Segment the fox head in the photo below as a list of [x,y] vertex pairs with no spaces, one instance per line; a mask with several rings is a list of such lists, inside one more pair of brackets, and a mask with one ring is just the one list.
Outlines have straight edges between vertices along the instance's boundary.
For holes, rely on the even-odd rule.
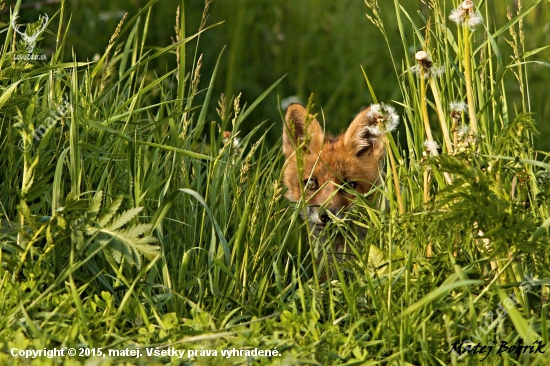
[[346,132],[336,137],[325,135],[318,121],[300,104],[291,104],[287,109],[283,134],[283,152],[287,160],[284,170],[284,182],[287,188],[286,198],[293,202],[305,199],[308,224],[320,230],[330,219],[329,213],[337,215],[351,205],[356,195],[367,193],[379,179],[385,153],[384,144],[379,135],[373,132],[377,122],[376,116],[368,108],[359,113],[351,123]]

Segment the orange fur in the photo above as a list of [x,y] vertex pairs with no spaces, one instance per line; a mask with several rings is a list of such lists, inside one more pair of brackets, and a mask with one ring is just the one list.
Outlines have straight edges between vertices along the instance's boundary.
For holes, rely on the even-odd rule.
[[[299,201],[302,195],[302,188],[309,178],[317,181],[309,186],[315,189],[305,189],[306,205],[322,206],[335,214],[352,204],[353,196],[339,187],[349,182],[354,182],[355,190],[360,194],[367,193],[379,179],[379,171],[384,157],[384,145],[378,136],[371,134],[367,128],[377,122],[374,118],[367,116],[368,109],[363,110],[352,122],[344,134],[334,137],[324,134],[318,121],[312,115],[308,116],[305,108],[299,104],[293,104],[288,107],[283,135],[283,149],[287,162],[284,172],[284,182],[287,188],[286,197],[291,201]],[[298,168],[298,156],[303,160],[301,175]],[[314,220],[316,224],[323,225],[318,220]],[[297,153],[296,148],[301,149]]]

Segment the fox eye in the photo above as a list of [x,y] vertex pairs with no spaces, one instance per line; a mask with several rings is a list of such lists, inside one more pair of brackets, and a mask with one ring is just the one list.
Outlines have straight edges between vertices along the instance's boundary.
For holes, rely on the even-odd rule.
[[317,190],[318,188],[318,184],[317,179],[312,177],[313,178],[307,179],[303,181],[305,190]]
[[353,181],[348,181],[343,184],[351,189],[356,189],[357,185],[357,183]]

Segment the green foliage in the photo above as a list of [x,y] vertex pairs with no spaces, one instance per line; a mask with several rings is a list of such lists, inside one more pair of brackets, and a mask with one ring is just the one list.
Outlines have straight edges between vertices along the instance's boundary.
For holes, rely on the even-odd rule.
[[[0,315],[0,364],[102,363],[203,364],[479,364],[485,355],[451,353],[453,344],[464,341],[469,345],[548,341],[549,227],[550,167],[547,153],[533,149],[537,115],[530,114],[525,61],[538,52],[525,51],[506,65],[499,51],[499,38],[514,28],[515,47],[522,50],[522,20],[536,7],[527,7],[501,29],[491,25],[469,34],[476,47],[465,51],[463,33],[450,23],[444,2],[429,2],[430,22],[423,12],[416,19],[396,0],[393,18],[407,55],[409,45],[426,50],[446,73],[421,83],[411,70],[415,61],[406,56],[401,67],[393,45],[390,50],[400,91],[406,147],[387,135],[387,172],[379,187],[365,197],[358,197],[352,210],[342,219],[334,219],[324,230],[330,238],[340,232],[353,252],[348,260],[336,261],[325,243],[307,235],[300,214],[303,202],[291,207],[285,200],[281,172],[283,161],[279,144],[270,146],[267,134],[280,132],[253,116],[272,91],[287,80],[278,75],[248,104],[241,95],[221,94],[220,78],[225,91],[241,90],[236,80],[244,74],[231,50],[232,73],[223,73],[223,51],[209,49],[203,58],[199,52],[212,26],[201,24],[197,33],[177,28],[173,44],[144,48],[157,5],[153,0],[119,23],[98,62],[79,62],[78,54],[68,58],[65,43],[60,41],[46,63],[14,56],[23,52],[10,25],[0,61]],[[70,347],[101,350],[105,356],[89,354],[32,360],[10,355],[11,350],[66,349]],[[483,363],[546,364],[545,354],[497,354],[495,349]],[[479,133],[458,131],[457,127],[471,125],[471,114],[451,114],[449,102],[465,99],[475,107]],[[386,16],[371,0],[364,9],[391,46]],[[429,129],[444,148],[436,154],[423,146]],[[511,97],[504,81],[513,70],[520,93]],[[170,58],[176,67],[166,72],[151,71],[161,58]],[[182,357],[147,353],[170,348],[186,352]],[[268,357],[245,355],[254,348],[278,352]],[[139,349],[143,357],[134,360],[117,352]],[[60,24],[68,23],[64,1],[58,14]],[[472,68],[467,73],[463,57],[472,51]],[[364,92],[378,93],[377,83],[362,86]],[[491,4],[484,2],[480,9],[486,18]],[[190,19],[185,8],[180,8],[179,20]],[[243,3],[239,10],[244,23],[248,11]],[[345,92],[332,95],[332,107]],[[466,91],[465,80],[472,82],[471,94]],[[359,70],[353,83],[364,82]],[[237,28],[232,39],[241,42]],[[304,78],[312,70],[304,66]],[[194,55],[190,62],[181,55]]]

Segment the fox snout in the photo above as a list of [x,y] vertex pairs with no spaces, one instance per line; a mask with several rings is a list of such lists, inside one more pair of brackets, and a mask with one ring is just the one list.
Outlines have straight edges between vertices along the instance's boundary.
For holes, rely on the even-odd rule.
[[341,218],[342,214],[341,210],[335,210],[330,208],[326,208],[318,206],[306,206],[307,219],[311,225],[321,226],[325,226],[327,224],[331,221],[333,217]]
[[[307,220],[314,225],[324,226],[335,217],[341,218],[347,207],[351,205],[353,201],[353,194],[346,193],[342,184],[332,182],[328,182],[316,190],[318,184],[316,178],[305,180],[305,189],[310,191],[306,193],[306,206]],[[316,180],[312,183],[309,181],[312,179]]]

